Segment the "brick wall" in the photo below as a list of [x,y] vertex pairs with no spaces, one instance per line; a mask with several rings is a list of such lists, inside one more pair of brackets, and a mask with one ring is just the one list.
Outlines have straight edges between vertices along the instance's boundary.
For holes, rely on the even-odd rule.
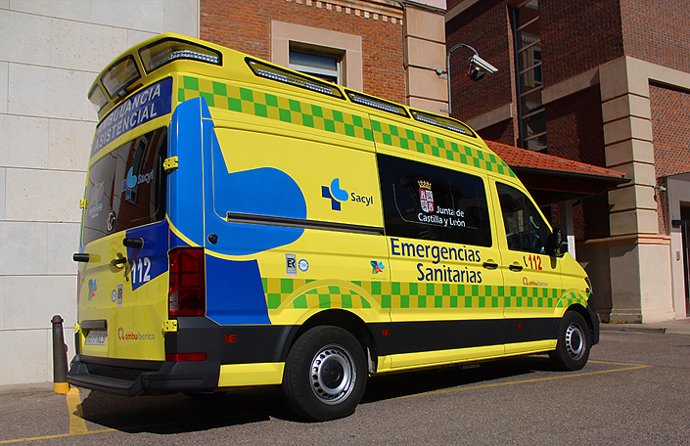
[[626,55],[690,73],[690,3],[686,0],[620,0],[624,46]]
[[[544,85],[548,87],[606,62],[617,58],[623,55],[623,44],[619,0],[576,1],[568,0],[550,0],[540,2],[542,55]],[[549,134],[549,146],[551,142]]]
[[484,128],[478,131],[479,134],[483,139],[495,141],[510,145],[514,145],[517,138],[517,130],[513,123],[513,120],[506,120],[501,122],[500,122]]
[[375,20],[371,14],[355,14],[353,10],[348,14],[344,7],[339,10],[326,2],[308,1],[266,0],[241,1],[201,0],[200,34],[201,38],[266,59],[270,59],[270,27],[273,20],[358,35],[362,38],[362,54],[364,90],[368,93],[398,102],[405,102],[405,72],[403,64],[403,27],[399,21]]
[[600,166],[606,166],[604,150],[603,123],[600,90],[598,85],[546,104],[545,108],[549,146],[549,154],[577,160]]
[[667,176],[690,171],[690,126],[688,120],[690,116],[690,92],[675,90],[661,86],[650,85],[650,96],[654,153],[657,177]]
[[[474,47],[484,59],[496,66],[499,71],[495,74],[485,76],[480,82],[476,83],[468,79],[465,73],[467,69],[467,61],[472,54],[468,49],[458,49],[453,53],[451,68],[451,92],[454,116],[466,120],[485,113],[513,101],[514,81],[512,77],[512,59],[513,45],[505,0],[484,0],[477,3],[452,20],[446,23],[447,49],[459,43],[464,43]],[[447,3],[449,11],[457,2],[449,2]]]
[[[687,120],[690,115],[690,92],[675,90],[662,86],[650,85],[650,98],[652,122],[652,128],[656,177],[660,178],[690,171],[690,127]],[[663,199],[657,199],[660,233],[668,235],[669,231],[666,215],[667,210]],[[665,186],[665,182],[660,179],[659,184]]]
[[[595,86],[545,105],[549,146],[549,154],[602,166],[606,165],[604,149],[603,122],[599,87]],[[589,197],[582,200],[580,206],[576,207],[574,214],[575,235],[577,239],[603,238],[610,235],[608,212],[608,196],[604,194],[594,197]]]

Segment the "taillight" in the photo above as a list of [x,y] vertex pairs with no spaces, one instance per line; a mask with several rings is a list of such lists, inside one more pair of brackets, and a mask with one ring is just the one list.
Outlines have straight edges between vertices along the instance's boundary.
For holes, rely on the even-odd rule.
[[192,316],[203,316],[205,312],[205,295],[204,252],[202,248],[175,248],[169,252],[169,317]]
[[207,361],[207,354],[204,352],[198,352],[196,353],[170,353],[166,354],[166,362],[190,362]]

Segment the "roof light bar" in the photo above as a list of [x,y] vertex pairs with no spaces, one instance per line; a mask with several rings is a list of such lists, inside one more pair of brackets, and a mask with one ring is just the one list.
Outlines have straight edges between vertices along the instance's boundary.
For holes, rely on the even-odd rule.
[[325,82],[321,82],[299,74],[290,71],[266,64],[251,59],[247,59],[247,63],[255,75],[309,90],[332,97],[343,98],[342,94],[338,88]]
[[384,111],[405,117],[409,116],[404,108],[395,104],[369,96],[349,91],[347,93],[349,97],[353,102]]
[[448,130],[468,136],[475,136],[474,132],[468,127],[461,122],[451,118],[437,116],[413,110],[412,114],[415,120],[436,126]]
[[97,111],[99,111],[107,104],[109,100],[103,91],[100,85],[96,84],[89,93],[88,96],[89,101],[93,104]]
[[141,78],[141,75],[133,57],[130,54],[111,65],[102,76],[101,81],[109,96],[112,97],[119,95],[126,90],[127,87],[137,80]]
[[198,61],[217,65],[221,65],[221,53],[212,49],[199,45],[184,41],[180,41],[175,39],[169,39],[160,41],[139,50],[139,55],[148,74],[149,73],[172,61],[183,59]]

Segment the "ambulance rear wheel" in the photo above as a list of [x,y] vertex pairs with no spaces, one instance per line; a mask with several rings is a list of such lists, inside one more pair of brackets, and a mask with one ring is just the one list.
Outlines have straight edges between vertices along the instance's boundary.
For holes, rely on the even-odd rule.
[[556,350],[549,354],[550,358],[558,370],[579,370],[583,368],[587,362],[591,345],[591,336],[588,325],[582,315],[574,311],[567,311],[561,321],[559,327],[557,345]]
[[320,421],[336,419],[350,415],[361,400],[366,384],[367,375],[365,354],[362,346],[352,334],[345,330],[334,326],[320,326],[308,330],[298,338],[288,355],[285,367],[283,383],[283,392],[289,405],[298,415],[307,420]]

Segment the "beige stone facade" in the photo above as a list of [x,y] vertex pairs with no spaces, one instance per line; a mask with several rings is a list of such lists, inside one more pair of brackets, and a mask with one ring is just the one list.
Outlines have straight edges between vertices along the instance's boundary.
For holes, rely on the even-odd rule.
[[443,10],[425,9],[408,5],[405,10],[405,30],[404,34],[405,48],[405,64],[407,72],[407,99],[410,106],[427,110],[438,113],[447,112],[447,81],[438,76],[435,69],[445,67],[446,53]]
[[85,96],[98,71],[127,47],[163,31],[172,31],[194,36],[198,35],[199,0],[158,0],[142,2],[94,0],[57,2],[43,1],[0,1],[0,109],[0,312],[0,356],[5,360],[0,378],[0,385],[51,381],[52,377],[51,317],[59,313],[65,320],[65,337],[72,356],[73,325],[76,321],[76,266],[70,257],[79,247],[79,199],[83,193],[85,174],[97,114]]
[[658,208],[661,190],[657,183],[653,146],[652,117],[650,101],[650,83],[658,82],[690,90],[690,74],[626,56],[602,65],[600,69],[600,80],[607,166],[626,172],[632,181],[609,194],[611,238],[605,241],[611,250],[612,322],[623,321],[655,322],[685,316],[685,305],[680,295],[682,277],[672,272],[679,270],[680,257],[672,254],[683,249],[668,236],[660,235]]

